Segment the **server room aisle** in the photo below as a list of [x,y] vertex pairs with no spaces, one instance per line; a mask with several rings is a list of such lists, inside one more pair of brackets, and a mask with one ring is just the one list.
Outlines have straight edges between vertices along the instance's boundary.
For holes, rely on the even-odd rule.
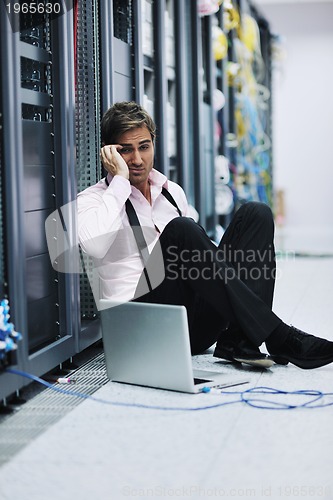
[[[333,438],[332,417],[333,407],[286,409],[260,409],[238,403],[208,409],[204,407],[237,400],[238,395],[203,394],[189,395],[138,387],[108,383],[95,392],[94,396],[110,401],[180,408],[172,411],[109,405],[90,400],[83,401],[3,465],[0,471],[0,496],[2,500],[90,500],[94,498],[101,500],[128,498],[220,498],[333,498],[332,461]],[[275,311],[290,322],[333,340],[332,316],[333,280],[333,258],[294,258],[290,255],[278,261],[279,276],[276,289]],[[288,391],[308,389],[332,393],[333,365],[314,370],[305,371],[290,365],[273,367],[265,372],[244,367],[240,372],[250,379],[249,387],[265,386]],[[238,373],[240,369],[211,357],[211,352],[194,358],[194,364],[201,367],[215,368],[226,373]],[[269,405],[269,401],[297,404],[311,400],[300,395],[260,394],[255,396],[258,406]],[[332,402],[333,398],[326,397],[316,403]],[[66,406],[66,395],[57,403]],[[45,414],[57,409],[45,408]]]

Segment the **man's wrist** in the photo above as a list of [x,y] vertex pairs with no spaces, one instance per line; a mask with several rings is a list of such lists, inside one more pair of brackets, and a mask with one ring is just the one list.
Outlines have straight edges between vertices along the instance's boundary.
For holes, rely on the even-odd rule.
[[129,172],[120,171],[115,175],[119,175],[123,177],[128,180],[129,180]]

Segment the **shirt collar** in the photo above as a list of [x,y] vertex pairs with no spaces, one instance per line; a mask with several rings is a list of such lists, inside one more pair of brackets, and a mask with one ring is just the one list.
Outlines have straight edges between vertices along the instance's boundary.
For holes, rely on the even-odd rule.
[[151,184],[154,185],[162,190],[162,187],[165,187],[167,190],[168,184],[168,180],[166,176],[160,172],[153,168],[150,173],[148,178]]

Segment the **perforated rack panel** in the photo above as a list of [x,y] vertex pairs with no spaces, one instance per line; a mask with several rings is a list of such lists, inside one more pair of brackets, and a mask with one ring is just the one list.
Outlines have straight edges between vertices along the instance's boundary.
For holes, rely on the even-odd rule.
[[[101,175],[101,170],[99,157],[100,143],[100,113],[99,60],[98,13],[97,2],[90,0],[78,3],[76,24],[77,28],[76,35],[76,132],[78,192],[97,182]],[[96,316],[96,309],[89,281],[92,277],[92,263],[91,259],[84,257],[87,274],[81,274],[80,280],[81,298],[81,316],[88,319]]]

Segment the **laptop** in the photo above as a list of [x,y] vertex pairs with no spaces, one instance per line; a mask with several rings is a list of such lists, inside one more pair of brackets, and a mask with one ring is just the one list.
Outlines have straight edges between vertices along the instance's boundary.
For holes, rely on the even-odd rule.
[[248,382],[249,381],[215,371],[199,370],[193,370],[192,365],[186,308],[182,306],[129,302],[114,306],[114,302],[101,298],[100,305],[102,333],[107,373],[108,378],[112,381],[188,393],[197,393],[202,392],[203,388],[212,387],[224,388]]

